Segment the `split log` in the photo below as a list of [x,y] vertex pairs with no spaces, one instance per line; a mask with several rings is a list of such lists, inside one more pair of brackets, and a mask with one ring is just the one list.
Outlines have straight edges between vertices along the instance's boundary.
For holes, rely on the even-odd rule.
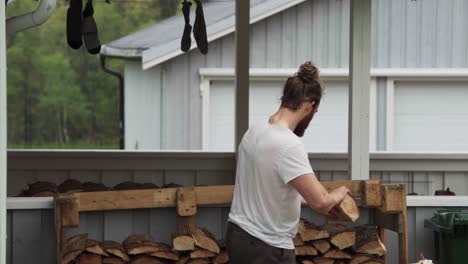
[[75,264],[102,264],[102,257],[99,255],[83,253],[79,255],[75,262]]
[[74,236],[67,240],[62,255],[62,263],[65,264],[69,263],[73,261],[84,251],[86,247],[86,243],[88,235],[86,234],[80,234],[82,235],[78,235]]
[[110,189],[103,184],[101,183],[88,182],[84,182],[82,185],[83,192],[94,192],[103,191],[107,191]]
[[176,264],[185,264],[190,260],[190,256],[181,256],[177,262],[174,263]]
[[218,240],[217,243],[220,248],[220,250],[225,250],[226,248],[226,244],[225,240],[221,239],[222,240]]
[[158,245],[154,240],[152,236],[148,234],[134,234],[136,235],[131,235],[124,240],[123,243],[124,248],[127,250],[127,254],[132,255],[134,255],[146,253],[150,253],[158,251]]
[[338,212],[337,219],[339,221],[346,221],[355,222],[359,217],[360,213],[355,201],[351,196],[347,194],[344,199],[336,208]]
[[363,262],[363,264],[383,264],[384,262],[383,260],[374,258],[375,259],[366,260],[368,261]]
[[118,257],[104,257],[102,261],[103,264],[126,264],[127,262]]
[[131,264],[165,264],[162,261],[154,257],[142,254],[142,255],[137,256],[133,258],[132,259],[130,263]]
[[55,196],[57,193],[57,187],[55,183],[43,181],[39,181],[32,184],[29,184],[29,188],[24,193],[28,196],[35,197],[44,197]]
[[57,187],[59,193],[72,193],[81,192],[83,191],[82,187],[82,183],[80,181],[73,179],[68,179],[63,182]]
[[222,250],[219,255],[214,258],[214,264],[224,264],[229,262],[229,257],[226,250]]
[[304,245],[304,242],[300,236],[300,234],[298,234],[294,237],[296,238],[293,238],[293,242],[295,247]]
[[193,237],[189,235],[174,235],[172,241],[174,250],[181,251],[185,251],[194,250],[195,248],[195,243]]
[[190,252],[190,258],[194,259],[197,258],[208,258],[216,256],[217,255],[213,252],[203,249],[197,249]]
[[315,262],[311,260],[302,260],[301,263],[304,264],[315,264]]
[[329,234],[327,230],[323,228],[315,226],[306,220],[305,219],[301,219],[299,224],[299,228],[298,231],[303,241],[308,241],[317,240],[330,237],[329,236]]
[[363,263],[368,260],[372,259],[373,257],[372,255],[364,254],[355,254],[350,262],[350,264],[359,264]]
[[333,259],[322,257],[318,257],[320,258],[316,258],[313,260],[315,264],[334,264],[335,262],[335,260]]
[[108,240],[106,241],[101,242],[101,246],[106,252],[118,257],[127,262],[130,260],[124,248],[120,243],[113,241]]
[[303,245],[305,246],[299,246],[295,248],[295,252],[296,256],[314,256],[318,255],[318,252],[316,248],[312,246],[308,245]]
[[353,248],[356,253],[361,253],[382,256],[386,254],[386,247],[381,241],[378,235],[378,230],[377,226],[370,225],[366,225],[358,228],[356,235],[356,243]]
[[312,244],[321,254],[325,254],[330,248],[331,247],[330,243],[326,240],[315,240],[317,241],[313,241]]
[[349,254],[343,251],[341,251],[337,249],[331,249],[333,250],[329,250],[324,256],[325,258],[338,259],[352,259],[352,256]]
[[351,247],[355,244],[356,236],[356,231],[351,229],[340,232],[339,232],[331,236],[330,242],[341,250]]
[[126,181],[118,184],[113,187],[113,190],[133,190],[140,189],[141,184],[139,183],[134,182],[130,181]]
[[166,184],[161,187],[162,188],[178,188],[183,187],[182,185],[174,183],[171,182],[171,183]]
[[157,243],[158,247],[158,250],[155,252],[149,254],[152,256],[164,259],[175,261],[179,260],[179,254],[175,251],[168,245],[163,243]]
[[87,239],[86,242],[86,248],[85,250],[90,253],[103,256],[109,256],[109,255],[100,245],[98,241],[90,239]]
[[187,264],[211,264],[211,261],[207,259],[199,258],[197,259],[192,259],[187,262]]
[[197,228],[194,233],[192,235],[196,246],[218,254],[220,253],[220,248],[218,244],[216,239],[209,231],[204,228]]
[[149,183],[143,183],[140,185],[140,189],[157,189],[160,187],[156,185],[157,184]]

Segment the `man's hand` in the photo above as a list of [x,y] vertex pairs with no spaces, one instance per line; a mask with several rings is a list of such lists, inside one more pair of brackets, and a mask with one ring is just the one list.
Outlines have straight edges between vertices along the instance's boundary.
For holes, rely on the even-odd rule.
[[330,218],[336,217],[336,212],[332,211],[333,208],[343,201],[346,195],[346,194],[350,193],[349,189],[345,187],[341,187],[329,193],[328,192],[317,179],[314,174],[304,174],[294,179],[289,182],[302,196],[307,204],[313,209],[320,214]]

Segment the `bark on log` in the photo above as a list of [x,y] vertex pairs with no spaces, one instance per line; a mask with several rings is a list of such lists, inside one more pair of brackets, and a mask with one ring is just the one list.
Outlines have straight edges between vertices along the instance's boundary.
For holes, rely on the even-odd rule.
[[29,188],[25,192],[26,196],[37,197],[42,197],[55,196],[57,193],[57,187],[55,183],[47,182],[43,181],[39,181],[32,184],[29,184]]
[[130,259],[126,252],[124,248],[120,243],[113,241],[108,240],[106,241],[101,242],[101,246],[106,252],[118,257],[122,259],[123,260],[128,262]]
[[174,263],[176,264],[185,264],[190,260],[190,256],[181,256],[177,262]]
[[127,264],[127,262],[118,257],[104,257],[102,261],[103,264]]
[[206,259],[198,258],[200,259],[192,259],[187,262],[187,264],[211,264],[210,260]]
[[179,254],[175,251],[168,245],[163,243],[157,243],[158,247],[158,251],[150,254],[152,256],[164,259],[175,261],[179,260]]
[[109,255],[100,245],[98,241],[91,239],[87,239],[86,242],[86,249],[85,249],[87,252],[103,256],[109,256]]
[[137,256],[131,259],[130,264],[164,264],[164,262],[163,262],[158,259],[157,258],[142,254],[142,255]]
[[102,264],[102,257],[99,255],[85,253],[81,253],[77,258],[75,262],[77,264]]
[[101,183],[88,182],[84,182],[82,185],[82,188],[84,192],[91,192],[106,191],[110,189],[103,184]]
[[81,192],[83,191],[82,187],[82,183],[80,181],[73,179],[68,179],[63,182],[57,187],[59,193],[72,193]]
[[209,231],[204,228],[197,228],[192,236],[193,236],[194,241],[196,246],[218,254],[220,253],[220,248],[218,244],[216,239]]
[[65,264],[69,263],[73,261],[84,251],[86,247],[86,243],[88,235],[86,234],[81,234],[72,237],[68,239],[65,245],[62,255],[62,263]]
[[158,245],[154,240],[152,236],[148,234],[134,234],[136,235],[131,235],[124,240],[123,243],[124,248],[127,250],[127,254],[132,255],[134,255],[146,253],[150,253],[158,251]]
[[331,247],[330,243],[326,240],[315,240],[317,241],[313,241],[312,244],[321,254],[325,254],[330,248]]
[[327,230],[323,228],[315,226],[306,220],[305,219],[301,219],[299,224],[299,228],[298,231],[303,241],[309,241],[321,239],[330,237],[329,236],[329,234]]
[[313,260],[315,263],[316,264],[334,264],[335,262],[335,260],[333,259],[322,257],[318,257],[320,258],[316,258]]
[[376,258],[368,260],[364,262],[362,263],[364,264],[383,264],[384,262],[384,261],[380,259],[374,259]]
[[386,247],[381,241],[378,235],[378,230],[377,226],[369,225],[358,227],[356,235],[356,243],[353,248],[356,253],[361,253],[382,256],[386,254]]

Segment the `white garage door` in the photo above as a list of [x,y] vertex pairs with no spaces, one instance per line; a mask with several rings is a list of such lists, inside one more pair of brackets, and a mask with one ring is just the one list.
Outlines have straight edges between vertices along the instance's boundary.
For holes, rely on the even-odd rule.
[[[312,122],[303,139],[309,152],[317,152],[338,151],[343,152],[347,151],[348,90],[346,82],[335,81],[331,82],[326,82],[326,93],[318,113]],[[210,150],[234,151],[234,85],[232,81],[213,81],[210,87],[209,131],[208,144]],[[277,81],[253,81],[250,87],[250,124],[260,121],[265,120],[278,109],[283,86],[283,82]]]
[[393,149],[398,150],[425,151],[456,150],[468,150],[468,83],[464,82],[395,82],[395,102],[394,145]]

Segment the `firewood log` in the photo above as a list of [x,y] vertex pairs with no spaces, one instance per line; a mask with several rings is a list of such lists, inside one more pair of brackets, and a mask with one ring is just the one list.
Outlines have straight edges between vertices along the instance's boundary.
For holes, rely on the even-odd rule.
[[195,243],[193,237],[189,235],[174,235],[172,241],[174,250],[181,251],[185,251],[194,250],[195,248]]
[[199,258],[195,259],[191,259],[186,263],[189,264],[211,264],[211,261],[207,259]]
[[88,182],[84,182],[82,185],[82,188],[84,192],[91,192],[106,191],[110,189],[103,184],[101,183]]
[[199,258],[208,258],[216,256],[217,255],[213,252],[203,249],[196,249],[190,252],[190,256],[192,259]]
[[130,181],[126,181],[118,184],[113,187],[113,190],[133,190],[140,189],[141,183],[138,183]]
[[103,264],[126,264],[127,262],[118,257],[104,257],[102,261]]
[[304,264],[315,264],[315,262],[311,260],[302,260],[301,263]]
[[338,210],[337,220],[342,221],[346,221],[355,222],[359,217],[360,213],[355,201],[350,195],[346,195],[345,199],[337,206],[336,205],[337,212]]
[[359,264],[364,263],[364,262],[373,258],[373,255],[363,254],[355,254],[350,262],[350,264]]
[[87,252],[103,256],[109,256],[109,255],[100,245],[98,241],[90,239],[87,239],[86,242],[86,249],[85,249]]
[[378,235],[378,230],[376,226],[370,225],[366,225],[358,228],[356,235],[356,243],[353,248],[355,252],[360,253],[382,256],[386,254],[386,247],[381,241]]
[[130,260],[124,248],[120,243],[113,241],[108,240],[106,241],[101,242],[101,246],[106,252],[118,257],[127,262]]
[[179,254],[175,251],[168,245],[163,243],[157,243],[158,247],[158,249],[156,252],[150,253],[150,255],[156,257],[164,259],[176,261],[179,260]]
[[316,256],[318,253],[316,248],[310,245],[305,245],[303,246],[299,246],[295,248],[295,252],[296,256]]
[[209,231],[204,228],[197,228],[194,233],[195,234],[192,234],[196,247],[197,246],[203,249],[219,254],[220,250],[220,248],[218,244],[216,239]]
[[32,184],[29,184],[29,188],[25,192],[26,196],[37,197],[44,197],[55,196],[57,193],[57,187],[55,183],[48,182],[44,181],[39,181]]
[[317,241],[313,241],[312,244],[321,254],[325,254],[330,248],[331,247],[330,243],[326,240],[315,240]]
[[82,183],[80,181],[73,179],[68,179],[63,182],[57,187],[59,193],[72,193],[81,192],[83,191],[82,187]]
[[131,235],[128,237],[123,241],[123,245],[129,255],[133,255],[147,253],[156,252],[158,249],[158,245],[154,240],[152,236],[148,234],[134,234],[136,235]]
[[190,260],[190,256],[181,256],[177,262],[174,263],[176,264],[185,264]]
[[165,264],[162,261],[154,257],[143,254],[131,258],[133,259],[130,262],[130,264]]
[[349,229],[344,231],[336,233],[331,236],[330,242],[341,250],[351,247],[355,244],[356,235],[356,231],[351,229]]
[[84,251],[86,247],[86,243],[88,235],[86,234],[82,234],[71,237],[67,240],[62,254],[62,263],[65,264],[69,263],[73,261]]
[[149,183],[142,183],[139,188],[142,189],[157,189],[160,187],[156,185],[157,184]]
[[171,182],[171,183],[166,184],[161,187],[162,188],[178,188],[183,187],[182,185],[174,183]]
[[219,255],[214,258],[214,264],[224,264],[229,262],[229,257],[226,250],[222,250]]
[[299,233],[298,233],[293,240],[294,246],[300,246],[304,245],[304,242],[301,237]]
[[384,262],[383,260],[374,258],[369,260],[368,260],[362,263],[365,264],[383,264]]
[[351,259],[352,257],[351,255],[343,251],[341,251],[337,249],[334,249],[330,250],[325,254],[324,255],[325,258],[338,259]]
[[300,219],[299,227],[298,231],[303,241],[309,241],[321,239],[330,237],[329,236],[329,234],[327,230],[323,228],[312,225],[311,223],[304,219]]
[[75,264],[102,264],[102,257],[99,255],[92,254],[86,253],[81,253],[77,258],[75,262]]
[[226,244],[225,240],[222,239],[217,241],[218,245],[220,248],[220,250],[225,250],[226,248]]
[[335,262],[335,260],[333,259],[322,257],[318,257],[320,258],[316,258],[313,260],[315,264],[334,264]]

